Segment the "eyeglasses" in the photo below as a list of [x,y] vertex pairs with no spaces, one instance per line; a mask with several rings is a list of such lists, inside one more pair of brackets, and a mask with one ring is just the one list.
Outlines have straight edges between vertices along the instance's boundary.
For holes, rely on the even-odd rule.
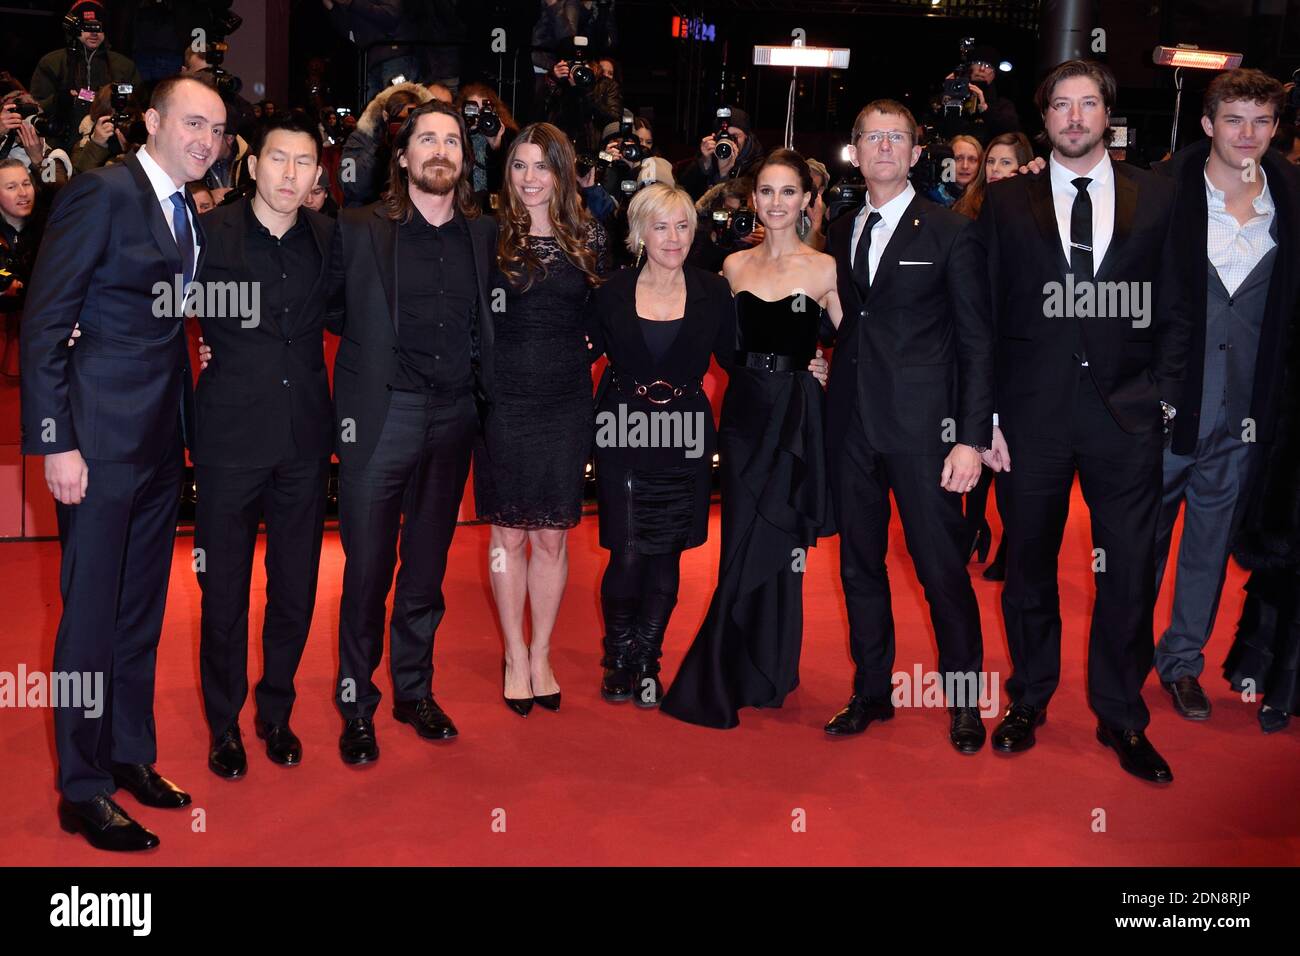
[[869,144],[877,146],[887,138],[891,145],[901,145],[910,138],[906,133],[899,131],[874,131],[862,134],[862,138]]

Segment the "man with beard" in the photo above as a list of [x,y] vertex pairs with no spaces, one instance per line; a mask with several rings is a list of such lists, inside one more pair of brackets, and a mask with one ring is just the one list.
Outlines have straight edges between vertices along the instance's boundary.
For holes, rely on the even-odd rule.
[[[1169,783],[1173,773],[1143,733],[1150,717],[1140,692],[1152,664],[1156,524],[1161,498],[1162,426],[1173,420],[1186,362],[1188,323],[1172,260],[1173,185],[1163,177],[1111,161],[1106,150],[1109,116],[1117,90],[1109,70],[1093,62],[1065,61],[1047,74],[1035,96],[1053,149],[1047,170],[990,184],[974,236],[986,268],[968,292],[981,309],[991,309],[996,331],[996,407],[1001,419],[984,462],[997,471],[1008,547],[1007,574],[1002,603],[1014,672],[1007,684],[1011,704],[993,736],[993,749],[1009,754],[1031,748],[1059,679],[1061,631],[1057,563],[1076,472],[1091,516],[1096,594],[1088,653],[1088,698],[1099,719],[1097,739],[1117,752],[1123,769],[1151,782]],[[1099,290],[1123,287],[1129,308],[1099,309]],[[1071,307],[1059,309],[1063,289]]]
[[342,336],[335,367],[336,450],[340,460],[339,525],[346,560],[339,621],[340,667],[335,699],[345,722],[339,749],[346,764],[370,763],[379,757],[373,718],[381,696],[371,677],[382,656],[385,604],[400,551],[391,622],[390,656],[396,720],[413,725],[422,738],[440,740],[455,738],[458,730],[431,693],[433,636],[445,610],[441,584],[479,422],[475,401],[484,402],[490,388],[493,327],[486,291],[497,238],[495,221],[479,218],[465,151],[468,137],[460,112],[435,100],[411,112],[395,137],[387,191],[380,202],[340,213],[332,249],[328,328]]

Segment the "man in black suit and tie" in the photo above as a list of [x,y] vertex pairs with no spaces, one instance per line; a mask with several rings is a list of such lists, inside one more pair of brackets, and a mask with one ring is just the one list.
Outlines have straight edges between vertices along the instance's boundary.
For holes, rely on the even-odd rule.
[[[203,263],[204,236],[184,183],[202,178],[216,153],[226,118],[225,106],[210,82],[177,76],[159,82],[145,117],[148,143],[122,164],[77,175],[61,192],[53,208],[33,276],[22,331],[23,452],[44,457],[46,481],[56,499],[62,549],[61,590],[64,608],[56,638],[54,668],[57,672],[104,674],[108,700],[102,716],[91,718],[78,709],[56,708],[54,718],[59,765],[60,823],[103,850],[137,850],[158,846],[158,838],[129,817],[110,797],[121,786],[147,806],[177,808],[189,805],[190,797],[155,771],[154,672],[173,550],[186,429],[192,424],[190,371],[182,313],[172,289],[187,286]],[[81,337],[75,350],[64,345],[78,322]]]
[[433,637],[445,610],[441,584],[480,419],[477,407],[490,393],[493,326],[486,285],[495,259],[496,221],[479,217],[472,186],[472,158],[465,153],[468,137],[460,112],[436,100],[411,112],[394,139],[388,190],[380,202],[340,213],[331,255],[329,328],[342,336],[335,366],[336,449],[340,459],[339,526],[346,559],[339,622],[340,666],[335,700],[345,721],[339,749],[346,764],[369,763],[379,756],[373,720],[381,695],[372,678],[382,656],[385,607],[399,550],[401,560],[393,601],[390,650],[395,719],[413,726],[424,739],[447,740],[458,735],[454,723],[433,699]]
[[996,403],[1000,421],[985,463],[1004,472],[998,486],[1009,554],[1003,607],[1014,672],[1007,685],[1011,703],[993,737],[994,749],[1011,754],[1031,748],[1059,679],[1061,630],[1057,564],[1075,473],[1091,513],[1096,597],[1089,642],[1087,692],[1099,720],[1097,739],[1117,752],[1123,769],[1152,782],[1172,781],[1171,770],[1144,735],[1149,716],[1140,691],[1152,664],[1155,531],[1161,496],[1162,425],[1175,416],[1186,360],[1188,324],[1170,260],[1173,187],[1162,177],[1111,161],[1105,145],[1116,82],[1105,66],[1069,60],[1050,71],[1036,95],[1052,150],[1047,170],[991,184],[974,235],[991,289],[971,286],[970,297],[993,315],[996,332]]
[[238,718],[247,694],[249,589],[259,521],[265,520],[267,597],[262,636],[264,674],[256,689],[255,733],[265,741],[270,760],[289,767],[301,762],[301,743],[289,726],[296,670],[308,638],[315,600],[333,436],[333,417],[323,346],[328,258],[335,221],[301,206],[319,177],[320,137],[314,126],[284,115],[269,120],[247,165],[256,188],[254,196],[219,207],[202,218],[209,244],[200,278],[203,337],[214,356],[199,379],[195,398],[197,425],[191,449],[197,488],[195,535],[197,577],[203,592],[200,659],[204,706],[212,737],[208,766],[222,778],[241,778],[247,769]]
[[891,687],[895,640],[886,562],[891,490],[898,505],[907,545],[929,604],[950,715],[949,739],[959,752],[972,755],[982,748],[986,733],[979,715],[983,647],[978,607],[966,567],[970,543],[961,496],[975,486],[982,469],[980,455],[990,445],[993,413],[991,324],[963,293],[975,277],[969,239],[970,221],[917,195],[907,175],[920,156],[914,117],[900,102],[879,99],[860,111],[853,130],[851,156],[868,183],[867,201],[856,215],[840,217],[830,229],[828,250],[837,261],[839,299],[843,313],[827,393],[827,450],[832,496],[841,543],[841,574],[850,624],[850,644],[856,671],[850,703],[825,726],[828,735],[861,734],[873,720],[892,718]]

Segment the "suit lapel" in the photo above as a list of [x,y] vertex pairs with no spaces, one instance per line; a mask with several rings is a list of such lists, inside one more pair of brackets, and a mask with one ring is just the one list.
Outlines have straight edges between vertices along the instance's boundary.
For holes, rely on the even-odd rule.
[[857,323],[862,302],[852,275],[852,265],[849,255],[854,222],[861,209],[860,205],[851,212],[846,212],[832,224],[829,236],[829,249],[837,265],[837,280],[842,274],[844,281],[837,281],[837,288],[851,297],[848,302],[841,297],[842,324],[836,334],[837,341],[847,341]]
[[1113,233],[1104,259],[1099,263],[1094,263],[1094,277],[1099,281],[1121,254],[1131,232],[1137,209],[1137,187],[1120,164],[1112,162],[1112,173],[1115,191],[1115,216]]
[[182,264],[179,248],[166,220],[153,186],[138,159],[133,154],[124,161],[131,171],[141,191],[140,199],[142,210],[154,239],[169,268],[169,275],[173,276],[182,275]]
[[384,205],[377,205],[374,210],[374,218],[370,221],[374,252],[377,260],[378,270],[388,303],[391,321],[396,332],[398,325],[398,318],[396,292],[397,270],[396,249],[398,225],[384,215]]
[[882,288],[887,289],[891,278],[898,269],[898,261],[901,251],[907,247],[920,231],[922,219],[921,208],[921,198],[918,192],[908,204],[880,257],[867,297],[867,303],[877,300],[882,293]]
[[1069,263],[1064,254],[1053,201],[1050,172],[1046,171],[1029,179],[1027,185],[1032,213],[1038,229],[1043,239],[1054,252],[1053,260],[1062,278],[1069,270]]

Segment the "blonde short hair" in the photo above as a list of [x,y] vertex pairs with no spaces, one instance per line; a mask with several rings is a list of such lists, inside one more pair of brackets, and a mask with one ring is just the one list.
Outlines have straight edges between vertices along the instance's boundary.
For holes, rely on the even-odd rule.
[[686,191],[680,187],[660,182],[656,182],[639,189],[627,208],[628,232],[626,243],[630,252],[637,254],[644,239],[645,232],[653,221],[660,218],[668,218],[676,211],[687,219],[691,242],[693,241],[697,224],[697,214],[694,202]]

